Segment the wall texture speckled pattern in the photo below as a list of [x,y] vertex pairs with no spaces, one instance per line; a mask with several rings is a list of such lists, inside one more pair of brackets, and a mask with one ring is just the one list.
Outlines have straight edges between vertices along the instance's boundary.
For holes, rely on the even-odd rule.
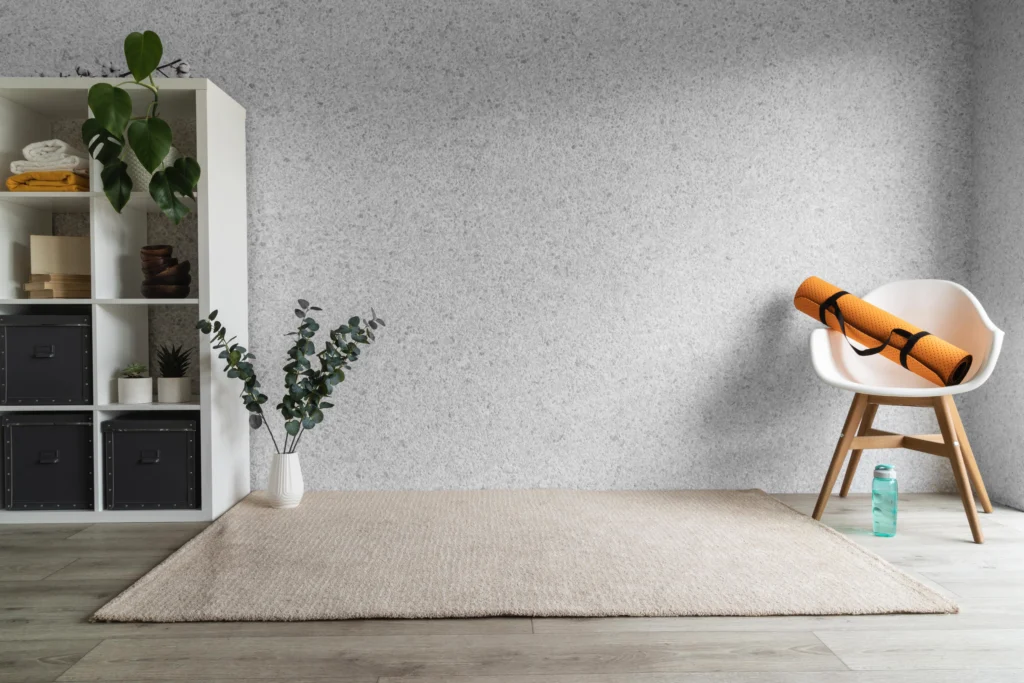
[[[301,444],[307,485],[317,489],[529,487],[818,489],[850,397],[820,384],[810,368],[805,341],[814,324],[792,309],[791,296],[802,278],[816,273],[860,294],[893,278],[934,277],[968,281],[971,198],[971,7],[968,1],[559,2],[210,2],[0,3],[0,71],[8,75],[50,74],[119,55],[121,36],[144,27],[159,31],[170,56],[183,56],[248,109],[251,345],[265,374],[285,349],[293,299],[303,296],[327,309],[320,322],[337,321],[374,306],[389,326],[344,383],[338,409]],[[948,465],[927,455],[895,454],[905,490],[950,489]],[[264,485],[271,448],[262,435],[254,439],[252,483]],[[925,416],[881,412],[881,426],[930,430]],[[874,453],[856,483],[865,490]]]
[[1024,158],[1024,128],[1021,121],[1024,110],[1024,4],[1010,0],[981,0],[975,3],[975,30],[978,36],[974,67],[977,79],[975,88],[974,167],[976,207],[972,222],[971,279],[975,292],[999,326],[1007,333],[999,365],[983,396],[971,397],[965,418],[975,425],[971,443],[977,452],[989,456],[983,465],[987,484],[994,498],[1024,510],[1024,464],[1019,453],[1024,434],[1024,364],[1019,341],[1024,334],[1021,312],[1024,283],[1022,276],[1024,197],[1021,187]]

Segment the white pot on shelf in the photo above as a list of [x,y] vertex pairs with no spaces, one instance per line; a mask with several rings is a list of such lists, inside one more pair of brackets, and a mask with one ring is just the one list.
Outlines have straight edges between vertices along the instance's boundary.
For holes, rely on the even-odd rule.
[[304,484],[297,453],[275,453],[272,460],[269,480],[267,489],[268,493],[268,501],[271,507],[280,509],[296,507],[301,501],[304,491]]
[[191,380],[187,377],[162,377],[157,379],[157,394],[159,403],[188,403],[191,399]]
[[144,404],[153,402],[153,391],[152,378],[118,378],[117,382],[118,390],[118,403],[123,404]]

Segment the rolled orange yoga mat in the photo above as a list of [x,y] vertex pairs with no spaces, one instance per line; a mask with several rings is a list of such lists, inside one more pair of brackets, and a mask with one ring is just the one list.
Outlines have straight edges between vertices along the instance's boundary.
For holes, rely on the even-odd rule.
[[868,348],[860,349],[854,347],[854,351],[863,356],[880,354],[925,379],[942,386],[953,386],[961,383],[971,367],[972,357],[969,353],[813,275],[806,279],[797,290],[794,300],[795,308]]

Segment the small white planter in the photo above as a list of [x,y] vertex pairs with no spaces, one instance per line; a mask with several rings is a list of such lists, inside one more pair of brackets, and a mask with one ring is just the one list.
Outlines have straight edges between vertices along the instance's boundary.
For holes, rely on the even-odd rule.
[[272,461],[268,486],[268,500],[271,507],[280,509],[296,507],[301,501],[304,491],[304,484],[297,453],[275,453]]
[[158,403],[188,403],[191,399],[191,380],[187,377],[176,377],[172,378],[162,377],[157,379],[158,399]]
[[118,403],[123,404],[144,404],[153,402],[153,391],[152,378],[118,378],[117,382],[118,390]]

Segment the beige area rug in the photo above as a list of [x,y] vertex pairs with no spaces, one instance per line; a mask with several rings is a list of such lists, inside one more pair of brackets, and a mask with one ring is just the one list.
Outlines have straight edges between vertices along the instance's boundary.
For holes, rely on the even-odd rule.
[[526,491],[336,492],[307,493],[300,506],[292,510],[270,510],[261,493],[252,494],[94,615],[94,620],[156,622],[527,616],[815,615],[956,612],[955,603],[832,530],[759,491]]

